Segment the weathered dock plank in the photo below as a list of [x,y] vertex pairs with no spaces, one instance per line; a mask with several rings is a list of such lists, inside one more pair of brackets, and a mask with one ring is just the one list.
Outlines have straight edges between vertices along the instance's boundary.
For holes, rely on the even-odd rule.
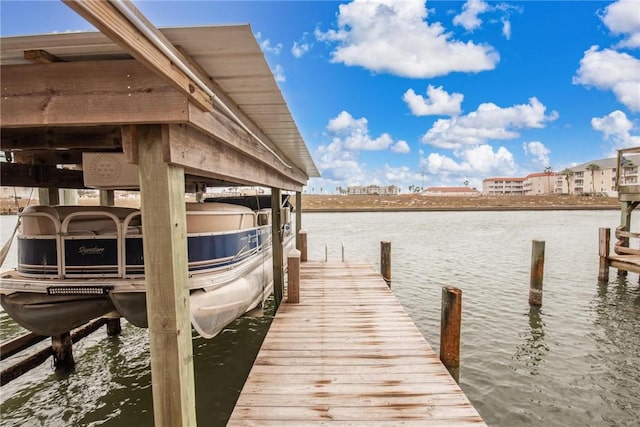
[[228,425],[260,426],[313,425],[370,426],[429,425],[449,426],[485,425],[482,419],[413,323],[379,274],[369,265],[342,263],[303,263],[301,271],[299,304],[282,304],[267,335],[229,421]]

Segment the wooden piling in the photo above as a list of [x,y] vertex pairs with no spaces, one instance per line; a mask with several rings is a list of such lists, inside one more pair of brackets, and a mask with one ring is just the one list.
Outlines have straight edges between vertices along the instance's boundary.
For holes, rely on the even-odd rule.
[[[51,346],[43,349],[21,360],[17,363],[5,369],[0,372],[0,385],[4,385],[46,361],[49,357],[53,355],[53,350]],[[98,319],[77,330],[71,334],[71,341],[76,343],[101,327],[107,321],[104,319]],[[6,348],[4,342],[2,347],[9,350],[13,353],[5,355],[2,349],[2,353],[5,358],[20,351],[26,350],[27,346],[38,343],[34,341],[30,342],[26,336],[21,339],[13,340]],[[21,346],[16,349],[16,345]],[[40,337],[44,339],[48,337]]]
[[116,336],[120,334],[121,332],[121,319],[119,318],[115,318],[111,319],[107,319],[106,324],[107,335],[110,336]]
[[298,191],[295,194],[295,211],[296,245],[296,249],[301,250],[301,241],[302,219],[302,193]]
[[70,332],[65,332],[61,334],[51,337],[51,346],[54,362],[54,368],[62,370],[71,370],[76,365],[73,357],[71,336]]
[[282,193],[280,188],[271,188],[272,229],[272,242],[273,264],[273,277],[274,299],[274,310],[277,311],[278,307],[282,300],[283,294],[283,280],[284,276],[283,271],[283,253],[281,229],[281,215]]
[[545,246],[545,241],[532,240],[531,272],[530,277],[529,302],[531,305],[542,306],[543,284],[544,268]]
[[599,269],[598,280],[600,281],[607,282],[609,278],[609,270],[610,264],[609,260],[610,250],[610,244],[611,230],[608,228],[599,228]]
[[39,196],[39,204],[43,205],[47,205],[51,206],[60,204],[59,190],[56,188],[39,188],[38,192]]
[[461,312],[462,302],[462,293],[460,289],[453,287],[447,286],[442,288],[441,319],[440,344],[440,359],[457,383],[459,381],[460,351]]
[[381,241],[381,274],[383,278],[389,287],[391,286],[391,241]]
[[291,250],[288,255],[287,259],[288,267],[288,276],[287,299],[287,303],[299,303],[300,271],[300,267],[301,255],[300,251],[296,250]]
[[307,262],[308,260],[307,232],[304,230],[300,230],[299,234],[300,242],[300,247],[298,248],[300,251],[300,261],[303,262]]
[[152,382],[154,421],[155,425],[176,427],[196,425],[192,332],[189,304],[189,275],[187,263],[186,218],[184,169],[165,162],[165,149],[169,143],[169,126],[136,126],[136,140],[138,151],[140,190],[145,268],[145,279]]
[[115,191],[113,190],[99,190],[99,197],[100,205],[105,206],[115,206]]

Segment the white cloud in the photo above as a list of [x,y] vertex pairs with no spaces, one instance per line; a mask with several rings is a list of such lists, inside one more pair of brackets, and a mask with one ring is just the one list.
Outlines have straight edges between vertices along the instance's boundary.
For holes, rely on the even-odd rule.
[[301,57],[310,50],[310,44],[305,42],[294,42],[294,43],[291,49],[291,52],[294,57],[299,58]]
[[[385,133],[376,138],[372,138],[369,134],[367,118],[355,119],[349,112],[343,111],[335,117],[329,120],[326,126],[327,133],[331,140],[328,144],[319,146],[314,153],[314,159],[322,176],[322,180],[316,180],[314,185],[318,187],[322,183],[328,188],[337,186],[383,184],[378,177],[384,173],[380,171],[368,171],[367,165],[360,160],[360,151],[384,150],[389,149],[393,152],[400,153],[407,153],[411,150],[405,140],[394,141],[390,135]],[[396,184],[396,182],[387,182],[387,184]]]
[[510,40],[512,31],[511,23],[509,20],[503,19],[502,21],[503,25],[502,32],[504,37],[508,40]]
[[283,46],[282,43],[279,43],[274,46],[271,45],[270,39],[261,40],[262,36],[263,35],[259,32],[258,31],[255,35],[263,52],[266,52],[271,53],[276,55],[280,54],[281,51]]
[[321,145],[316,151],[314,158],[324,180],[337,183],[358,184],[360,180],[365,174],[366,165],[360,164],[358,154],[351,151],[345,150],[343,143],[339,139],[335,139],[329,145]]
[[348,66],[360,66],[375,72],[385,72],[401,76],[415,78],[427,78],[444,75],[454,72],[476,72],[494,69],[499,59],[499,54],[491,46],[453,40],[451,33],[446,32],[440,23],[429,24],[426,20],[427,12],[424,0],[356,0],[339,6],[338,29],[324,32],[317,29],[315,33],[317,39],[337,45],[332,53],[332,62],[343,63]]
[[405,154],[409,153],[410,152],[410,148],[407,142],[403,140],[398,140],[395,144],[391,146],[391,151],[396,153]]
[[529,104],[519,105],[506,108],[502,108],[492,103],[485,103],[480,105],[477,110],[464,116],[457,116],[450,119],[440,119],[422,136],[421,141],[425,144],[447,149],[459,149],[464,146],[477,145],[483,144],[492,139],[504,140],[517,138],[520,134],[514,129],[531,128],[541,128],[545,126],[545,122],[555,120],[559,115],[554,111],[549,116],[545,115],[546,107],[534,97],[529,99]]
[[284,72],[284,68],[279,64],[278,63],[273,71],[274,77],[277,82],[286,82],[286,77]]
[[404,184],[413,183],[421,179],[421,174],[411,170],[408,166],[392,167],[385,164],[384,166],[383,175],[387,183],[399,185],[400,184]]
[[640,134],[632,135],[631,132],[637,129],[631,121],[627,117],[624,112],[617,110],[605,116],[592,118],[591,124],[594,129],[603,133],[604,139],[613,144],[613,150],[636,146],[640,145]]
[[427,98],[416,94],[413,89],[409,89],[403,94],[403,99],[407,104],[412,112],[415,116],[438,115],[448,115],[452,116],[460,114],[461,110],[461,104],[464,98],[464,95],[457,93],[450,94],[443,89],[442,86],[436,88],[430,84],[427,89]]
[[[340,140],[346,149],[354,151],[375,151],[386,150],[394,144],[393,138],[387,133],[383,133],[379,137],[374,138],[369,135],[368,122],[366,118],[355,119],[349,112],[342,111],[339,115],[329,121],[326,128],[330,133],[334,134],[334,140]],[[399,149],[403,148],[401,143]]]
[[593,46],[585,52],[580,62],[580,66],[572,83],[595,87],[602,90],[612,90],[620,102],[633,111],[640,111],[640,60],[628,54],[608,49],[599,50],[599,46]]
[[437,153],[431,153],[426,158],[421,160],[421,167],[430,174],[437,175],[441,183],[447,183],[451,185],[460,185],[466,180],[471,181],[471,186],[480,187],[482,180],[489,176],[512,176],[516,169],[513,154],[504,147],[499,147],[496,152],[489,144],[483,144],[468,149],[455,151],[453,154],[454,158]]
[[453,18],[453,23],[462,27],[469,31],[473,31],[481,26],[482,20],[477,16],[489,10],[490,10],[489,5],[482,0],[468,0],[463,6],[463,12]]
[[523,143],[523,148],[527,156],[533,157],[532,162],[535,166],[543,168],[550,165],[550,157],[549,157],[551,150],[544,146],[543,142],[536,141],[532,141]]
[[640,0],[618,0],[605,8],[604,12],[601,16],[602,20],[612,33],[625,36],[626,38],[618,44],[618,47],[640,48]]

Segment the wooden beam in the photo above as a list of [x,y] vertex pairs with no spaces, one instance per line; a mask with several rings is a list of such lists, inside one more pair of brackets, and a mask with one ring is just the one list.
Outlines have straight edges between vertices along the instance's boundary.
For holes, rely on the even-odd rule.
[[37,187],[42,188],[70,188],[81,189],[85,188],[82,170],[59,169],[51,165],[33,165],[10,163],[3,163],[0,169],[0,180],[3,186]]
[[114,61],[75,62],[2,66],[2,96],[0,100],[0,117],[3,129],[13,127],[98,125],[186,122],[188,117],[187,98],[136,61],[132,60]]
[[111,150],[122,146],[120,126],[54,127],[22,128],[4,128],[4,121],[1,135],[0,133],[2,150],[7,151],[32,149],[33,150],[51,150],[96,149]]
[[136,131],[140,165],[139,173],[143,230],[143,245],[145,265],[145,279],[151,360],[154,418],[155,425],[166,426],[196,426],[194,378],[189,299],[186,234],[186,213],[184,199],[184,173],[182,168],[167,164],[163,160],[163,150],[168,138],[168,126],[141,126]]
[[[230,144],[235,148],[242,151],[248,156],[261,162],[277,170],[281,170],[298,182],[305,184],[309,178],[302,170],[296,167],[281,153],[276,149],[273,150],[293,168],[288,168],[270,152],[263,147],[243,129],[233,121],[228,118],[220,112],[216,111],[206,114],[202,113],[196,109],[190,107],[189,112],[189,122],[204,133]],[[264,137],[263,140],[269,140]]]
[[217,139],[207,135],[188,125],[169,125],[169,141],[167,141],[165,161],[185,168],[187,173],[248,185],[256,185],[273,186],[293,191],[301,191],[302,187],[306,182],[305,177],[290,176],[288,172],[273,168],[246,155],[246,153],[233,148]]
[[49,150],[22,150],[14,152],[13,157],[14,162],[21,164],[56,165],[65,165],[82,164],[82,151],[78,150],[57,150],[53,151]]
[[44,50],[28,50],[24,52],[24,59],[29,61],[33,63],[46,63],[59,62],[63,62],[61,59],[50,53]]
[[170,57],[155,45],[151,39],[146,36],[145,30],[162,42],[180,59],[186,64],[188,63],[173,46],[142,14],[130,1],[124,1],[120,3],[134,15],[144,28],[140,29],[124,16],[112,2],[98,1],[63,0],[63,2],[92,24],[108,37],[128,52],[135,58],[178,90],[201,109],[208,112],[213,110],[213,101],[210,96],[183,71],[178,68]]

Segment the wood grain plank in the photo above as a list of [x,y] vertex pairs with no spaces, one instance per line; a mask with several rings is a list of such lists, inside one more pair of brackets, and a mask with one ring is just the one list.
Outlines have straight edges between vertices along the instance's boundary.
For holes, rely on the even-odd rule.
[[239,398],[228,425],[311,425],[370,426],[427,425],[450,426],[485,425],[482,419],[379,275],[371,266],[345,263],[303,263],[300,276],[300,304],[280,306]]

